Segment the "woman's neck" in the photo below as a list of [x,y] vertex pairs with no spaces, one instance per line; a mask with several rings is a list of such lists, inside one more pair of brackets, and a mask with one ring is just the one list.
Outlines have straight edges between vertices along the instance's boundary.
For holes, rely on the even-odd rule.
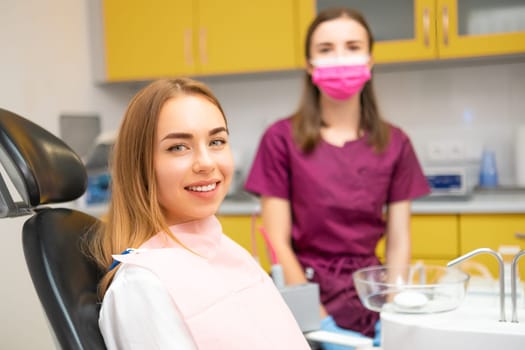
[[325,99],[321,99],[321,116],[326,126],[321,129],[321,135],[326,142],[333,144],[337,146],[342,146],[346,142],[356,140],[361,136],[360,127],[360,112],[359,95],[355,95],[354,97],[346,101],[336,101]]

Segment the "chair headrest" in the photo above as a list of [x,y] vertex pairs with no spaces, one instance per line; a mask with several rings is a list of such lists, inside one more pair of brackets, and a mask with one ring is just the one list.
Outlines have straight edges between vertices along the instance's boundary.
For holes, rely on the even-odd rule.
[[15,202],[7,187],[5,179],[0,176],[0,217],[6,217],[24,215],[41,204],[48,204],[66,202],[76,199],[85,192],[87,184],[87,174],[83,162],[75,152],[60,139],[36,124],[12,112],[0,108],[0,161],[8,176],[22,199],[22,202]]

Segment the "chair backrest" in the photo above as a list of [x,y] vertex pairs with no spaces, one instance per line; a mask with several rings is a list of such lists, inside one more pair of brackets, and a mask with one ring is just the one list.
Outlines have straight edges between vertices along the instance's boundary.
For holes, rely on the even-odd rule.
[[44,129],[28,120],[11,112],[0,109],[0,162],[22,200],[17,202],[8,187],[6,179],[0,178],[0,217],[11,217],[23,215],[32,215],[23,226],[23,247],[26,261],[34,286],[58,341],[63,349],[106,349],[98,327],[99,305],[96,292],[97,285],[102,273],[93,262],[84,254],[82,249],[98,219],[76,210],[61,208],[46,208],[41,205],[72,201],[82,195],[87,187],[87,174],[81,159],[62,141]]

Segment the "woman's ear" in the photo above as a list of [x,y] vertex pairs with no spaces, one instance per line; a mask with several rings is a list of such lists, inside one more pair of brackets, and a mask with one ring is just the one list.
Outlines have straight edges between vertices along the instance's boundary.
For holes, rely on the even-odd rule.
[[313,74],[314,66],[310,63],[309,59],[306,59],[305,64],[307,73],[310,75],[312,75]]
[[374,59],[372,55],[369,56],[368,67],[370,71],[371,71],[373,67],[375,62],[374,63]]
[[306,71],[308,74],[312,75],[314,71],[314,65],[310,62],[310,58],[307,57],[304,62],[305,63]]

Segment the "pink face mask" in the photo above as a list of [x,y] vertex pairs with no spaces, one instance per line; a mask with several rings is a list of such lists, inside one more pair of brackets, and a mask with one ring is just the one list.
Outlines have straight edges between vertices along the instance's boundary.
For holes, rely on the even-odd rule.
[[312,75],[312,82],[323,92],[334,99],[341,100],[346,100],[350,98],[360,91],[366,82],[371,79],[371,74],[367,64],[368,60],[367,56],[354,57],[316,60],[312,62],[314,69]]

